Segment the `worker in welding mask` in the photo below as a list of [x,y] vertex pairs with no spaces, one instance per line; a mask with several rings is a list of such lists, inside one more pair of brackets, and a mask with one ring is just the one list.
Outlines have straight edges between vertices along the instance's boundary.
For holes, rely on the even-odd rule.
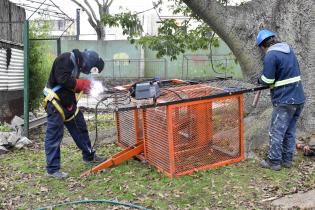
[[66,178],[68,174],[60,170],[61,166],[60,162],[61,158],[60,153],[60,146],[63,136],[65,125],[80,150],[81,150],[84,162],[89,163],[98,163],[102,162],[106,159],[98,156],[97,156],[91,145],[86,123],[83,114],[77,107],[77,101],[75,93],[84,92],[82,93],[88,94],[91,88],[91,81],[87,80],[79,79],[80,73],[89,74],[93,71],[100,73],[104,67],[104,62],[95,51],[89,50],[80,51],[77,49],[72,50],[74,51],[64,53],[57,57],[54,62],[48,80],[47,85],[44,90],[45,97],[44,102],[44,106],[47,112],[47,128],[45,140],[45,152],[47,165],[46,169],[49,176],[56,178]]
[[297,58],[292,48],[285,42],[279,42],[276,38],[276,34],[269,30],[263,29],[258,33],[257,40],[257,44],[265,54],[263,61],[263,68],[262,73],[258,80],[259,83],[270,87],[271,99],[273,107],[269,132],[270,139],[268,157],[260,162],[260,167],[267,168],[274,170],[281,170],[282,167],[288,168],[292,167],[292,163],[295,150],[296,134],[296,126],[303,109],[305,101],[305,97],[300,74],[301,74]]

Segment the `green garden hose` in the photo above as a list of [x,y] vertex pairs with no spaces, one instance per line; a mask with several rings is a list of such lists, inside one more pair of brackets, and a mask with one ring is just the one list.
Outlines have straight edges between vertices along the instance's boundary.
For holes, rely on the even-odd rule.
[[124,206],[139,209],[148,210],[150,209],[140,206],[129,203],[124,203],[116,201],[110,200],[79,200],[77,201],[68,202],[64,203],[56,204],[50,206],[42,207],[36,209],[34,210],[39,210],[52,209],[57,207],[61,207],[61,206],[77,204],[90,203],[109,203],[115,205],[120,205]]

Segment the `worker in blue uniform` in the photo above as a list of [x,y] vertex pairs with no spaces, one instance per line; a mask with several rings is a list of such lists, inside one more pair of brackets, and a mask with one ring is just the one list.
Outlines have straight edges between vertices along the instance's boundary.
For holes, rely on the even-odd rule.
[[257,45],[264,51],[265,55],[263,61],[263,68],[262,73],[258,81],[261,84],[270,86],[271,98],[273,108],[269,133],[270,139],[268,157],[260,163],[261,167],[279,171],[282,167],[291,168],[296,143],[296,125],[304,106],[305,98],[304,92],[301,80],[299,64],[295,54],[292,49],[287,43],[277,41],[275,34],[271,30],[263,29],[258,33],[257,40]]
[[76,95],[74,94],[80,92],[89,93],[91,86],[91,81],[89,80],[79,79],[80,73],[89,74],[92,70],[100,72],[104,69],[104,62],[95,51],[89,50],[80,51],[77,49],[72,50],[74,51],[64,53],[57,57],[54,62],[49,77],[47,84],[44,90],[45,98],[43,102],[45,108],[47,112],[47,128],[45,140],[45,152],[47,165],[46,169],[49,176],[56,178],[66,178],[68,174],[60,170],[61,166],[60,161],[60,146],[63,136],[65,125],[77,146],[82,151],[83,161],[86,162],[102,162],[106,159],[98,156],[97,156],[91,145],[86,123],[82,112],[78,109]]

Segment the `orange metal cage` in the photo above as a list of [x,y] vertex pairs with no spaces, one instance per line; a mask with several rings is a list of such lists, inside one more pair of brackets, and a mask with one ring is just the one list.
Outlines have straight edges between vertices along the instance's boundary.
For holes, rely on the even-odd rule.
[[[213,167],[220,166],[240,161],[244,159],[243,124],[243,98],[242,94],[197,100],[144,109],[140,109],[116,112],[117,132],[117,144],[123,148],[129,147],[143,141],[144,143],[144,153],[138,157],[146,160],[151,164],[170,177],[178,176]],[[168,88],[167,90],[162,90],[162,95],[158,98],[157,103],[161,103],[210,95],[213,92],[217,91],[217,88],[202,84]]]
[[[142,112],[137,109],[136,110],[132,110],[120,112],[116,112],[116,119],[117,137],[116,144],[122,148],[125,149],[129,147],[131,147],[137,144],[138,143],[143,141],[143,135],[142,116]],[[144,159],[144,155],[143,153],[137,156],[137,157],[143,160]]]

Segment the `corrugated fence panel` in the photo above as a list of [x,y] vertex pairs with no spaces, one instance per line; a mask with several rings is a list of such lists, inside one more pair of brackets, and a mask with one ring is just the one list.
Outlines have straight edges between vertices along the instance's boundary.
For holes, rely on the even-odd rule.
[[10,64],[8,70],[9,68],[8,75],[8,90],[22,90],[24,87],[24,72],[23,65],[24,57],[23,52],[22,50],[14,49],[12,47],[12,52]]
[[24,86],[24,74],[23,61],[24,57],[23,52],[22,50],[14,49],[12,47],[11,52],[12,52],[9,66],[7,69],[6,62],[7,58],[6,57],[6,50],[4,49],[0,49],[0,90],[22,90]]
[[6,61],[6,50],[4,49],[0,49],[0,91],[3,90],[8,90],[7,85],[8,78],[7,74]]

